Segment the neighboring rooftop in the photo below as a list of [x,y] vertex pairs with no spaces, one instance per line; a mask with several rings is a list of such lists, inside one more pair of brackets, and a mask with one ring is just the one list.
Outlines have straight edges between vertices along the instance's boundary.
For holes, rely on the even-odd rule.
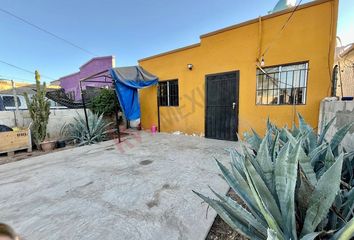
[[79,67],[80,69],[92,62],[97,60],[108,59],[112,59],[112,67],[115,67],[115,56],[111,55],[107,56],[95,57],[91,59]]
[[354,43],[350,43],[352,44],[349,44],[339,49],[339,53],[340,57],[344,57],[345,56],[354,50]]
[[[19,95],[23,95],[26,91],[29,94],[35,94],[34,88],[35,89],[36,89],[36,85],[34,84],[27,84],[22,86],[18,86],[16,83],[16,93]],[[0,90],[0,94],[11,94],[12,96],[13,92],[12,87],[2,90]],[[61,88],[58,86],[53,86],[49,85],[48,87],[47,85],[47,90],[51,90]],[[0,82],[1,84],[1,80]]]
[[[7,79],[0,79],[0,91],[6,90],[8,89],[12,89],[12,84],[11,80]],[[20,82],[16,82],[15,80],[15,84],[17,88],[18,87],[29,85],[29,83]]]
[[112,61],[112,67],[115,67],[115,56],[111,55],[107,56],[95,57],[91,59],[85,63],[83,64],[79,67],[80,71],[79,71],[65,75],[54,81],[53,82],[59,81],[65,78],[67,78],[76,75],[80,75],[81,71],[84,67],[90,63],[95,61],[107,59],[111,59]]

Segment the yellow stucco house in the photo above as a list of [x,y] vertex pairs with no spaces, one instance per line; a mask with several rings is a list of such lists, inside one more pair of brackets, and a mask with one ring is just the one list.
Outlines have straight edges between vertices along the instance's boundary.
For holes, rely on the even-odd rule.
[[204,135],[209,138],[232,140],[237,140],[236,132],[240,134],[253,128],[257,131],[264,132],[268,115],[278,126],[291,125],[296,117],[296,112],[300,112],[313,127],[317,128],[320,101],[331,93],[331,73],[333,64],[337,24],[338,0],[318,0],[212,32],[201,36],[200,43],[142,59],[138,63],[146,70],[159,77],[159,86],[145,89],[139,91],[141,106],[141,122],[143,128],[149,128],[155,124],[163,132],[179,131],[190,134]]

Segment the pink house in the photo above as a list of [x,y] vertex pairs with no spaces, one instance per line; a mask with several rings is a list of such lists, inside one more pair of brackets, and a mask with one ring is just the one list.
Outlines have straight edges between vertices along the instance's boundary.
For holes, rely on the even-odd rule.
[[[96,73],[102,72],[102,71],[111,69],[111,68],[115,67],[115,56],[104,56],[102,57],[97,57],[93,58],[81,66],[79,71],[63,77],[62,77],[57,80],[61,83],[59,84],[72,99],[77,100],[81,100],[80,85],[80,79],[90,76]],[[94,79],[96,81],[102,81],[102,83],[84,83],[82,86],[84,90],[87,86],[98,87],[102,87],[108,84],[103,82],[106,80],[102,77]],[[111,81],[108,78],[106,81]]]

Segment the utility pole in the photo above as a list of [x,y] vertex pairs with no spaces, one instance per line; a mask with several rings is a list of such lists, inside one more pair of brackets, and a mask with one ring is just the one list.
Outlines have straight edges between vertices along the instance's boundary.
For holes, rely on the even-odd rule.
[[15,106],[14,118],[15,122],[15,126],[18,127],[17,115],[18,117],[19,115],[18,101],[17,96],[15,83],[12,79],[11,81],[12,87],[14,100]]

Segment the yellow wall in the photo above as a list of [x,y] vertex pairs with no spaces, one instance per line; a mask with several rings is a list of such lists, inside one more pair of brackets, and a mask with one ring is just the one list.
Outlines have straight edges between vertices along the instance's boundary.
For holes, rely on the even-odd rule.
[[[161,130],[166,132],[179,131],[191,134],[204,134],[205,120],[205,75],[240,70],[239,101],[239,130],[240,134],[253,128],[262,133],[265,129],[267,117],[280,126],[292,124],[294,117],[293,106],[256,105],[256,60],[259,54],[259,46],[261,41],[261,53],[270,46],[264,57],[266,66],[278,65],[309,60],[309,70],[306,105],[296,105],[296,111],[301,113],[313,127],[317,128],[320,101],[330,94],[330,73],[333,60],[338,4],[338,0],[320,0],[299,7],[284,30],[280,35],[280,30],[291,14],[288,10],[263,17],[261,23],[261,33],[258,19],[242,24],[202,36],[200,44],[144,59],[139,61],[140,65],[149,72],[158,76],[161,81],[173,79],[179,79],[179,107],[160,107],[161,125]],[[150,128],[152,124],[157,125],[157,98],[156,87],[140,90],[140,99],[142,116],[141,120],[143,128]],[[192,72],[186,67],[191,62],[194,66]]]

